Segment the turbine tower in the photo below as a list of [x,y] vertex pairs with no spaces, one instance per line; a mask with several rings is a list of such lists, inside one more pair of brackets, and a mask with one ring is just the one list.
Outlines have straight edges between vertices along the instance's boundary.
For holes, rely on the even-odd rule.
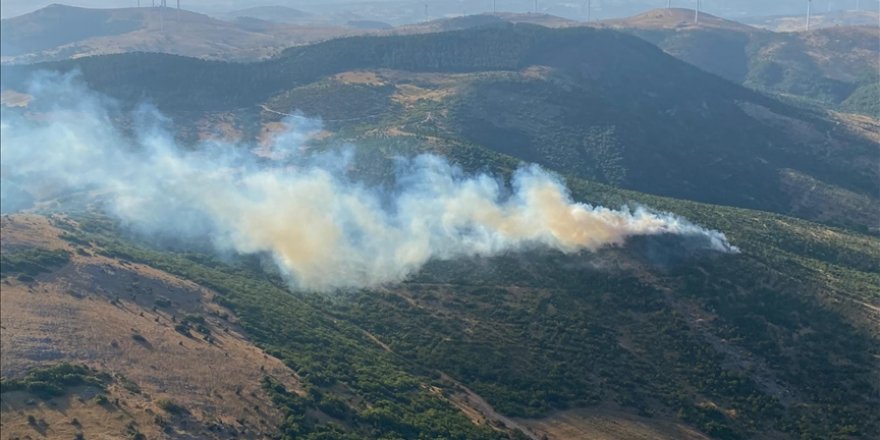
[[701,6],[701,0],[696,0],[695,16],[694,21],[695,23],[699,23],[699,18]]
[[666,8],[669,9],[671,9],[671,0],[667,0],[667,4]]
[[591,0],[585,0],[583,3],[582,8],[586,10],[581,12],[584,14],[585,12],[586,18],[586,22],[590,22],[591,20]]
[[164,33],[164,12],[167,5],[167,0],[161,0],[158,6],[159,7],[160,29],[160,33]]
[[806,31],[809,31],[811,26],[812,1],[813,0],[807,0],[807,9],[806,22],[805,27]]

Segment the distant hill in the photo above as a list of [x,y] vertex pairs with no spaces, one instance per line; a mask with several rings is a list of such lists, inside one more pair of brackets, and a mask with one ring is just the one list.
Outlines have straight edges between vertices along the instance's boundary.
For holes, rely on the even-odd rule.
[[[844,26],[878,26],[880,22],[880,13],[873,11],[861,11],[850,10],[846,11],[817,12],[811,16],[811,28],[815,29]],[[805,29],[805,15],[789,16],[781,15],[779,16],[743,18],[743,22],[753,26],[779,32],[799,32]]]
[[[641,40],[615,31],[578,27],[561,29],[505,24],[444,33],[381,37],[355,37],[288,49],[278,58],[256,64],[232,64],[153,54],[125,54],[3,70],[7,87],[15,88],[15,79],[31,68],[80,69],[89,85],[124,101],[135,102],[147,98],[168,112],[225,112],[234,110],[277,122],[280,114],[297,109],[326,119],[335,129],[366,124],[374,132],[381,125],[396,133],[422,134],[481,145],[500,153],[541,164],[565,173],[661,195],[786,213],[862,230],[877,229],[879,175],[876,166],[876,143],[852,124],[821,113],[792,107],[685,64]],[[339,73],[370,70],[377,81],[339,80]]]
[[259,6],[236,10],[223,15],[231,20],[244,17],[255,18],[267,21],[283,23],[300,23],[313,17],[312,14],[301,10],[280,5],[273,5],[269,6]]
[[3,62],[26,63],[103,54],[139,51],[146,52],[162,52],[210,59],[251,60],[267,58],[290,46],[364,32],[350,27],[304,26],[264,21],[260,23],[252,21],[227,22],[189,11],[154,7],[109,9],[92,9],[58,5],[53,5],[34,12],[2,21],[0,48]]
[[740,31],[748,31],[752,30],[750,26],[702,12],[697,16],[694,10],[682,8],[664,8],[651,10],[628,18],[605,20],[599,23],[614,28],[635,28],[681,30],[690,29],[716,29]]
[[512,24],[522,23],[531,24],[554,28],[567,27],[582,25],[583,23],[552,15],[540,13],[486,13],[482,14],[468,15],[431,20],[419,23],[397,27],[394,33],[424,33],[468,29],[468,28],[497,25],[505,23]]
[[347,22],[346,21],[346,25],[351,27],[360,29],[379,30],[384,30],[393,28],[393,26],[387,23],[379,21],[367,20],[351,20]]
[[[845,26],[816,29],[809,32],[778,33],[725,20],[703,13],[699,23],[694,23],[694,11],[679,9],[659,9],[626,19],[606,21],[599,24],[631,33],[652,42],[671,54],[712,73],[759,90],[833,106],[841,105],[861,87],[877,83],[880,70],[880,26]],[[869,106],[849,104],[848,109],[878,116]],[[849,102],[863,102],[855,98]]]
[[119,35],[137,30],[146,26],[152,8],[145,10],[129,8],[112,11],[71,7],[63,5],[55,4],[26,15],[4,20],[0,29],[0,47],[4,57],[15,56],[50,49],[90,38]]

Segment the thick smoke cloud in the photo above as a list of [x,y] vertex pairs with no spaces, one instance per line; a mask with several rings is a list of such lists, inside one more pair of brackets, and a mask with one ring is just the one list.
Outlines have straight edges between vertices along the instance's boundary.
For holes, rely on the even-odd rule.
[[623,243],[629,236],[653,234],[679,234],[702,237],[709,248],[724,252],[735,251],[720,232],[704,230],[680,218],[643,209],[615,210],[572,202],[561,181],[536,166],[526,166],[514,173],[510,188],[488,175],[467,175],[438,156],[427,155],[402,160],[393,188],[370,187],[345,176],[351,156],[345,153],[307,155],[299,150],[318,125],[300,118],[288,121],[291,130],[276,138],[270,158],[256,156],[250,146],[207,141],[191,149],[177,146],[169,129],[170,121],[146,106],[135,112],[132,134],[123,133],[113,125],[111,116],[120,110],[111,102],[86,90],[71,76],[46,75],[35,78],[28,93],[34,96],[29,113],[4,111],[2,119],[2,204],[7,212],[37,201],[74,196],[103,202],[108,211],[139,232],[185,238],[210,237],[217,249],[245,254],[268,253],[297,288],[325,291],[378,285],[402,280],[430,260],[490,255],[542,246],[569,253]]

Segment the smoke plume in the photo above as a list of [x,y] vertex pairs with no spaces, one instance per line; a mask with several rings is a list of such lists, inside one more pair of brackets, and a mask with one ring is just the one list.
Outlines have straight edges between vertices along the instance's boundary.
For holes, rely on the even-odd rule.
[[249,146],[207,141],[192,148],[177,146],[169,128],[170,122],[153,109],[144,106],[135,112],[132,134],[115,129],[111,116],[120,110],[112,102],[85,89],[73,76],[46,75],[32,80],[30,112],[4,111],[2,119],[2,178],[4,211],[20,209],[38,201],[73,195],[103,200],[108,211],[139,232],[185,238],[209,237],[217,249],[245,254],[268,253],[297,288],[323,291],[372,286],[403,280],[430,260],[493,255],[541,246],[569,253],[623,243],[630,235],[679,234],[704,237],[708,247],[724,252],[735,251],[720,232],[705,230],[673,215],[653,212],[643,208],[615,210],[573,202],[560,180],[536,166],[525,166],[514,173],[509,187],[489,175],[468,175],[438,156],[426,155],[401,160],[394,187],[372,187],[345,176],[352,155],[341,152],[309,155],[300,151],[317,123],[299,118],[287,122],[291,131],[275,138],[272,158],[256,157]]

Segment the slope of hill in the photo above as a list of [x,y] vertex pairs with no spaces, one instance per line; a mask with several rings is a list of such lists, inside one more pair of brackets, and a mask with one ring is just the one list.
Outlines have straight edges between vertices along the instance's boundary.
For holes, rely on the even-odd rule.
[[616,19],[601,21],[600,25],[609,26],[615,28],[641,28],[675,30],[698,29],[714,29],[736,31],[751,31],[751,27],[734,21],[728,20],[706,13],[701,13],[698,20],[694,10],[681,8],[668,8],[664,9],[655,9],[624,19]]
[[[848,26],[877,26],[880,21],[880,14],[875,11],[862,10],[862,11],[849,10],[845,11],[834,11],[822,13],[813,13],[811,19],[811,28],[815,29]],[[805,30],[805,16],[784,16],[778,16],[745,18],[744,22],[750,25],[778,32],[799,32]]]
[[520,23],[531,24],[553,28],[580,26],[581,22],[575,21],[552,15],[537,13],[486,13],[482,14],[469,15],[438,19],[424,22],[396,27],[393,34],[409,34],[439,32],[465,29],[478,27],[508,24],[516,24]]
[[[266,269],[266,255],[205,255],[204,243],[173,242],[173,251],[97,213],[80,209],[65,216],[50,214],[67,208],[63,199],[35,207],[49,218],[10,216],[2,224],[3,375],[15,373],[15,381],[3,381],[3,425],[38,432],[63,425],[50,403],[67,404],[94,420],[108,410],[87,400],[50,400],[28,410],[22,389],[39,392],[45,385],[31,385],[55,361],[38,355],[61,350],[64,359],[94,366],[76,386],[103,386],[135,419],[137,431],[160,434],[141,413],[158,414],[176,430],[229,439],[231,431],[202,430],[203,420],[242,403],[226,393],[166,397],[165,403],[118,392],[122,379],[100,379],[128,369],[134,355],[155,359],[134,335],[186,357],[185,349],[212,359],[238,340],[244,349],[265,351],[266,368],[290,368],[297,376],[265,377],[249,397],[274,403],[278,439],[456,438],[461,439],[565,439],[573,433],[597,438],[872,439],[880,434],[877,411],[880,379],[880,238],[864,234],[878,219],[876,120],[794,108],[685,64],[640,39],[605,29],[495,25],[431,35],[349,38],[289,49],[276,59],[247,65],[156,54],[122,54],[2,69],[4,119],[14,111],[34,119],[48,118],[56,103],[28,98],[25,77],[35,69],[81,70],[83,82],[119,100],[118,126],[131,128],[125,110],[150,100],[172,117],[183,142],[214,135],[258,142],[292,121],[296,110],[325,118],[323,129],[307,146],[316,155],[343,142],[354,156],[345,172],[356,182],[389,184],[399,157],[426,151],[444,155],[467,171],[485,171],[504,181],[523,159],[563,172],[574,200],[606,206],[649,206],[724,232],[740,253],[698,251],[678,236],[639,237],[597,252],[515,251],[494,257],[432,262],[402,283],[327,294],[293,291],[278,273]],[[98,325],[126,325],[111,341],[89,334],[75,340],[31,340],[48,332],[30,302],[109,317]],[[93,351],[106,360],[114,338],[124,354],[99,364],[85,358]],[[80,332],[76,313],[56,313],[58,324]],[[171,367],[167,376],[188,375],[203,388],[204,368],[185,372]],[[651,195],[646,192],[759,208],[754,210]],[[814,223],[767,210],[815,219],[844,228]],[[164,392],[132,379],[152,397]],[[248,356],[230,354],[229,369]],[[99,429],[123,430],[128,419]],[[241,377],[259,381],[252,365]],[[162,377],[136,370],[125,377]],[[62,396],[89,395],[79,387]]]
[[296,23],[305,21],[313,17],[310,13],[297,9],[279,5],[274,5],[270,6],[258,6],[232,11],[225,14],[225,16],[232,20],[245,17],[258,19],[266,21],[285,23]]
[[[58,438],[66,431],[84,433],[86,438],[96,438],[101,434],[118,439],[133,429],[154,438],[164,431],[200,437],[212,436],[212,431],[237,434],[247,438],[266,438],[284,418],[261,388],[262,377],[269,376],[302,394],[296,375],[282,363],[253,346],[237,322],[236,316],[212,300],[216,293],[156,269],[98,255],[86,250],[87,244],[64,241],[65,233],[40,216],[15,215],[2,218],[2,326],[2,373],[4,381],[20,379],[32,370],[61,363],[84,365],[114,377],[106,390],[84,389],[68,394],[54,393],[41,405],[28,404],[37,392],[10,390],[6,381],[1,399],[4,436],[24,438],[41,428],[24,422],[30,415],[44,423],[43,434]],[[91,398],[104,392],[106,401],[95,403]],[[181,408],[168,410],[168,402],[173,402]],[[55,264],[47,263],[49,255],[57,257]]]
[[[76,223],[58,217],[53,222],[71,247],[134,270],[164,272],[216,293],[214,303],[226,309],[261,348],[292,367],[309,393],[299,399],[272,385],[267,389],[286,418],[278,429],[289,438],[342,438],[423,437],[565,439],[573,430],[611,438],[871,438],[877,434],[876,395],[880,292],[877,239],[771,214],[647,196],[571,179],[575,198],[608,205],[627,200],[673,211],[728,233],[744,253],[725,255],[694,254],[675,246],[676,239],[635,240],[622,247],[567,256],[541,252],[484,259],[434,263],[402,285],[328,296],[287,291],[282,281],[248,258],[227,264],[205,255],[163,251],[120,238],[120,229],[98,217],[78,216]],[[70,270],[39,263],[47,272],[25,279],[5,281],[35,291],[26,298],[52,298],[51,281]],[[4,240],[19,224],[36,221],[14,216],[4,224]],[[127,314],[137,301],[121,294],[120,306]],[[65,345],[89,353],[93,348],[74,341]],[[193,346],[202,337],[195,330],[184,346]],[[135,340],[121,348],[140,350]],[[451,157],[468,156],[465,146]],[[110,362],[105,367],[110,374],[119,370]],[[160,335],[142,331],[148,341]],[[578,425],[593,420],[588,432]],[[154,286],[153,291],[168,294],[164,287]],[[484,163],[502,163],[501,156]]]
[[[817,29],[807,32],[777,33],[728,21],[702,13],[699,24],[694,23],[693,11],[672,9],[653,11],[627,19],[607,21],[600,24],[632,33],[657,45],[669,53],[707,71],[758,90],[806,99],[834,106],[839,105],[853,95],[859,87],[878,83],[877,73],[880,69],[880,26],[852,26]],[[867,107],[859,105],[853,109],[877,116]]]
[[320,26],[303,26],[265,22],[256,27],[252,21],[228,22],[214,19],[202,14],[169,8],[152,8],[92,9],[53,5],[35,12],[3,21],[0,51],[5,63],[23,63],[72,58],[101,54],[139,51],[168,53],[215,59],[248,60],[267,58],[290,46],[364,32],[351,28]]
[[[828,222],[864,230],[876,229],[878,173],[876,142],[821,113],[793,108],[684,64],[643,41],[616,32],[586,28],[551,29],[528,25],[504,25],[437,34],[342,39],[288,50],[279,58],[256,64],[228,64],[161,55],[131,54],[4,70],[5,88],[15,88],[15,80],[33,69],[80,69],[88,85],[131,104],[147,98],[165,111],[188,114],[235,111],[252,125],[255,118],[274,123],[295,109],[330,120],[343,120],[333,128],[364,124],[402,127],[407,131],[474,143],[564,172],[642,191],[709,202],[804,215],[814,209],[840,213]],[[328,79],[337,73],[376,68],[439,74],[438,81],[392,75],[375,84],[348,84]],[[414,87],[440,92],[445,98],[401,106],[393,100],[396,91]],[[811,187],[827,188],[841,197],[810,198]],[[456,87],[445,86],[453,79],[459,82]],[[831,205],[810,206],[814,202]]]
[[[73,42],[95,37],[118,35],[142,28],[145,17],[145,11],[127,9],[118,10],[114,13],[103,11],[71,7],[55,4],[26,15],[3,21],[0,49],[4,56],[11,57],[33,52],[46,50]],[[146,11],[153,12],[152,8]]]

